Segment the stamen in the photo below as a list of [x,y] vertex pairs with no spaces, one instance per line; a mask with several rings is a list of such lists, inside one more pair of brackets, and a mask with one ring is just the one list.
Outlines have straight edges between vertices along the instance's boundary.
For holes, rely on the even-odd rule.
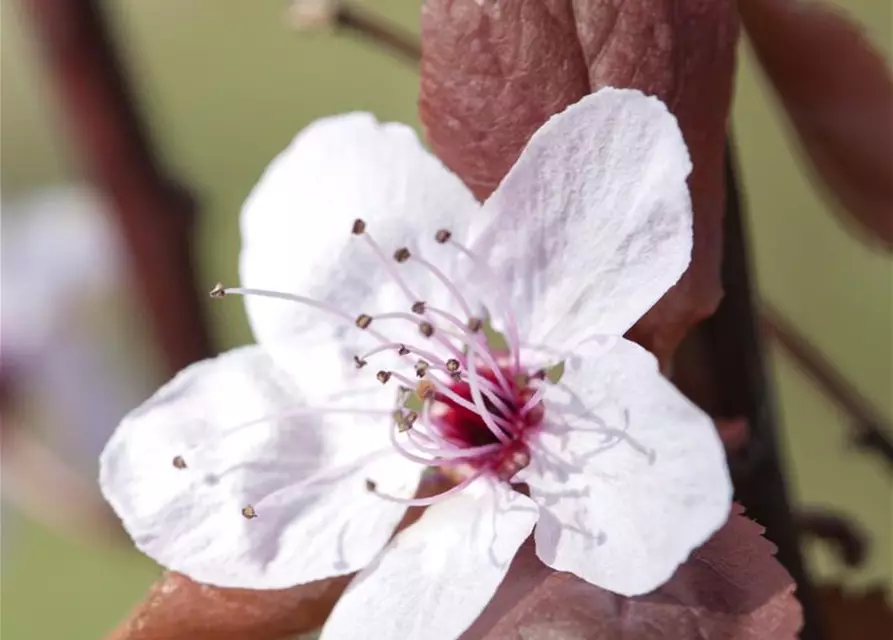
[[446,368],[450,373],[454,373],[458,371],[460,367],[459,361],[455,359],[450,359],[446,361]]
[[527,414],[537,406],[542,400],[547,390],[547,385],[543,384],[536,391],[525,403],[520,410],[519,413],[522,418],[527,416]]
[[[476,411],[484,423],[498,439],[505,443],[510,441],[502,429],[498,427],[492,415],[486,407],[481,390],[476,371],[475,358],[471,356],[468,360],[468,368],[467,375],[469,387]],[[469,346],[473,352],[477,350],[471,343]]]
[[426,312],[426,303],[422,301],[418,301],[413,304],[411,308],[412,312],[419,315],[424,315]]
[[377,380],[382,384],[386,384],[390,380],[392,373],[384,370],[380,370],[376,375]]
[[436,387],[434,383],[429,380],[422,380],[417,384],[415,391],[416,395],[424,401],[433,400],[436,394]]
[[213,296],[217,298],[232,294],[237,295],[263,297],[299,303],[321,310],[338,317],[363,329],[380,341],[386,342],[388,340],[383,335],[369,328],[372,318],[364,313],[359,316],[353,316],[341,310],[326,303],[303,296],[281,292],[260,289],[235,287],[231,288],[225,288],[217,286],[212,291]]
[[435,330],[434,326],[430,322],[424,321],[419,324],[419,331],[424,337],[429,338],[434,334]]
[[468,319],[467,327],[470,332],[474,334],[479,333],[483,327],[484,322],[482,318],[474,317]]
[[177,469],[186,469],[187,465],[183,457],[178,455],[173,458],[172,462],[173,466]]
[[403,263],[410,259],[411,255],[409,249],[405,247],[400,247],[402,248],[397,249],[393,255],[395,261],[399,263]]
[[222,283],[217,283],[214,287],[209,293],[210,297],[219,299],[225,296],[226,291]]
[[452,236],[452,234],[449,230],[445,229],[441,229],[436,232],[435,237],[436,242],[440,244],[444,244],[450,240]]
[[357,369],[361,369],[366,366],[367,362],[366,360],[355,355],[353,358],[354,360],[355,365]]
[[257,514],[253,506],[247,505],[241,509],[241,513],[243,517],[250,520],[256,518]]
[[354,222],[352,228],[352,235],[361,235],[365,232],[366,224],[364,220],[358,218]]
[[377,484],[372,480],[367,478],[365,481],[365,487],[367,491],[371,492],[375,492],[377,488]]
[[410,351],[405,345],[402,344],[398,345],[398,355],[403,356],[407,355],[411,352]]
[[466,488],[473,482],[482,476],[483,471],[478,471],[453,487],[437,495],[426,498],[405,499],[380,493],[376,491],[375,495],[386,500],[409,506],[426,506],[434,504],[460,492]]
[[424,377],[430,367],[430,365],[427,361],[423,360],[419,360],[415,366],[416,375],[420,378]]

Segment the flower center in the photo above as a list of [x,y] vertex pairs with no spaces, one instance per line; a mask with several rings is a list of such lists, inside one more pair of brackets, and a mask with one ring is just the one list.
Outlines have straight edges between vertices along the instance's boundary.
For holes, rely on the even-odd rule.
[[[407,298],[406,310],[373,314],[338,309],[326,302],[294,294],[256,289],[214,287],[212,298],[230,294],[253,295],[290,301],[313,307],[336,317],[378,342],[378,346],[352,357],[356,369],[364,369],[377,354],[395,353],[403,364],[392,369],[371,369],[380,384],[395,382],[400,386],[389,432],[392,445],[400,455],[424,465],[448,470],[450,476],[461,480],[458,485],[443,494],[429,498],[408,500],[378,493],[373,481],[366,487],[383,498],[409,504],[432,504],[485,475],[508,482],[531,462],[530,439],[543,423],[545,411],[543,397],[551,375],[542,369],[532,372],[522,366],[518,325],[497,282],[473,252],[452,239],[450,231],[440,229],[434,237],[438,245],[450,244],[475,264],[476,276],[494,283],[494,299],[502,310],[507,336],[494,331],[489,319],[475,316],[462,288],[431,262],[401,246],[390,257],[367,232],[365,221],[355,220],[351,232],[366,242]],[[398,268],[409,263],[424,270],[444,287],[464,318],[428,304],[410,287]],[[411,322],[417,327],[420,345],[394,341],[387,335],[395,322]]]
[[[484,408],[503,425],[509,441],[503,442],[488,428],[479,412],[470,410],[468,404],[473,402],[471,388],[467,381],[458,381],[450,386],[450,392],[469,402],[460,404],[447,397],[437,397],[443,408],[431,426],[437,429],[445,440],[456,444],[459,449],[472,449],[489,445],[500,445],[490,453],[468,460],[468,466],[471,470],[494,474],[499,479],[507,481],[529,464],[530,454],[527,441],[542,422],[545,411],[541,398],[537,396],[537,390],[532,387],[527,376],[510,376],[510,371],[505,368],[501,371],[509,381],[509,389],[496,391],[497,399],[484,398]],[[479,375],[496,387],[498,382],[492,371],[484,370]],[[533,400],[533,405],[527,406]]]

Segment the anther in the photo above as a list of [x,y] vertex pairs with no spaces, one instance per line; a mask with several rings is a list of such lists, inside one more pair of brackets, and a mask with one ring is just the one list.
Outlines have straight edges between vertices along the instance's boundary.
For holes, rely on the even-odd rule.
[[415,366],[416,375],[420,378],[424,377],[428,370],[430,366],[430,364],[424,360],[419,360]]
[[443,244],[449,241],[452,235],[450,231],[446,229],[441,229],[436,232],[435,237],[436,243]]
[[365,365],[366,367],[367,362],[365,359],[361,359],[360,357],[355,355],[353,358],[355,365],[357,369],[362,369]]
[[186,469],[187,465],[183,457],[178,455],[174,457],[172,462],[173,466],[177,469]]
[[217,299],[224,297],[226,293],[225,289],[222,283],[217,283],[209,293],[210,297]]
[[473,333],[478,333],[482,329],[483,325],[483,320],[480,318],[473,317],[469,319],[467,326],[470,332]]
[[368,492],[375,492],[377,488],[377,484],[372,480],[367,478],[365,481],[365,487]]
[[241,509],[241,513],[244,518],[249,519],[257,518],[257,514],[253,506],[247,505]]
[[412,304],[411,309],[413,313],[420,315],[426,314],[426,303],[422,301],[418,301]]
[[352,235],[361,235],[365,232],[366,224],[364,220],[358,218],[353,222],[352,231]]
[[376,375],[377,380],[382,384],[386,384],[390,379],[392,374],[389,372],[384,370],[380,370]]
[[424,321],[419,324],[419,331],[424,337],[429,338],[433,335],[435,331],[434,326],[430,322]]
[[400,247],[402,248],[397,249],[393,255],[394,260],[399,263],[406,262],[411,256],[409,249],[405,247]]
[[429,400],[434,399],[436,392],[436,387],[430,380],[423,380],[416,386],[416,395],[423,400]]
[[407,355],[411,352],[410,351],[405,345],[401,344],[398,348],[398,355],[403,356]]
[[357,327],[364,330],[368,328],[372,321],[372,317],[366,314],[361,314],[356,318],[355,323]]
[[446,361],[446,366],[447,370],[451,373],[455,373],[460,369],[460,364],[458,360],[452,358]]

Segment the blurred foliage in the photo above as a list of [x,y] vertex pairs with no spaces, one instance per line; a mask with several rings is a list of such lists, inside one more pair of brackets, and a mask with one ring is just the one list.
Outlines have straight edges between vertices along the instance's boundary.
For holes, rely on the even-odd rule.
[[[201,281],[236,282],[239,206],[269,160],[308,122],[327,113],[358,109],[373,111],[379,118],[416,124],[416,71],[359,41],[325,34],[297,35],[286,28],[283,0],[244,2],[212,0],[106,0],[106,5],[153,136],[169,168],[193,190],[202,206],[199,229]],[[872,252],[844,233],[801,170],[768,86],[756,71],[744,46],[735,109],[746,202],[750,212],[758,279],[763,295],[791,319],[886,416],[893,417],[890,329],[893,324],[893,270],[890,259]],[[62,538],[4,512],[3,605],[2,631],[6,640],[93,640],[116,623],[144,592],[159,570],[133,551],[92,548]],[[892,579],[891,486],[880,465],[848,446],[846,421],[784,357],[776,356],[774,366],[796,501],[814,506],[828,505],[859,520],[875,539],[868,565],[844,581],[857,585]],[[2,0],[2,175],[3,196],[80,177],[51,89],[40,74],[40,62],[19,0]],[[871,30],[872,37],[890,54],[891,7],[888,3],[860,0],[845,3]],[[251,340],[239,305],[214,305],[214,333],[222,349]],[[404,0],[368,0],[366,5],[412,29],[417,29],[417,2]],[[843,566],[821,547],[812,556],[816,570],[825,578],[842,578]]]

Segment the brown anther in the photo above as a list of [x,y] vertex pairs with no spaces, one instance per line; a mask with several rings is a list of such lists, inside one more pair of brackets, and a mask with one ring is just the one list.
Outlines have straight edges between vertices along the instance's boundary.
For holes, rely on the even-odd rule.
[[426,314],[426,303],[422,301],[418,301],[412,304],[411,309],[413,313],[420,315]]
[[244,518],[249,519],[257,518],[257,514],[253,506],[247,505],[241,509],[241,513]]
[[403,423],[398,425],[398,429],[400,432],[404,432],[408,431],[413,428],[414,423],[416,422],[419,416],[417,412],[411,411],[404,416]]
[[435,235],[435,239],[439,244],[443,244],[449,241],[452,235],[450,231],[446,229],[439,229]]
[[415,364],[415,369],[417,377],[421,378],[425,376],[429,367],[430,367],[429,363],[424,360],[420,360]]
[[367,363],[367,361],[355,355],[353,358],[355,365],[356,369],[362,369]]
[[364,220],[358,218],[354,222],[352,228],[352,235],[361,235],[365,232],[366,224]]
[[409,249],[405,247],[401,247],[394,252],[393,257],[396,262],[401,263],[406,262],[411,256]]
[[398,409],[392,412],[392,418],[394,422],[397,426],[399,431],[404,431],[403,427],[406,419],[403,411]]
[[454,373],[458,371],[460,367],[459,361],[455,359],[450,359],[446,361],[446,368],[450,373]]
[[419,331],[424,337],[429,338],[434,334],[435,330],[434,326],[426,321],[419,324]]
[[224,297],[226,293],[225,289],[222,283],[217,283],[209,293],[210,297],[217,299]]
[[372,480],[367,478],[365,481],[365,487],[368,492],[375,492],[377,488],[377,484]]
[[389,372],[384,370],[380,370],[376,375],[377,380],[383,384],[386,384],[390,379],[392,374]]
[[422,380],[417,386],[415,391],[417,396],[423,400],[430,400],[434,398],[436,394],[436,387],[430,380]]
[[403,356],[407,355],[411,352],[410,351],[405,345],[401,344],[398,348],[398,355]]
[[372,321],[372,317],[366,314],[361,314],[356,318],[355,323],[357,327],[364,330],[369,327]]
[[174,457],[172,462],[173,466],[177,469],[186,469],[187,465],[183,457],[178,455]]
[[480,318],[473,317],[468,320],[467,326],[470,332],[473,333],[478,333],[482,329],[483,325],[483,320]]

